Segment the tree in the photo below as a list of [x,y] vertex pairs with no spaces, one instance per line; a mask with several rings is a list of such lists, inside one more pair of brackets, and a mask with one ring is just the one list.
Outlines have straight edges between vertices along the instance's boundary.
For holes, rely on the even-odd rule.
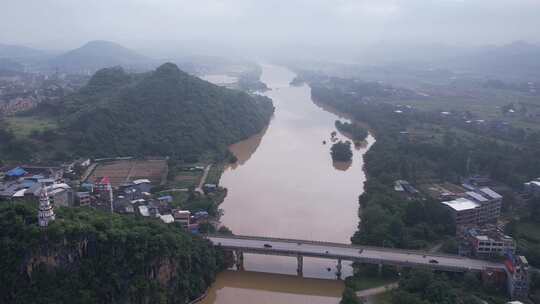
[[360,304],[364,302],[360,300],[352,288],[348,287],[346,287],[343,292],[341,302],[340,300],[340,304]]
[[332,145],[331,150],[331,155],[333,160],[336,161],[340,161],[347,162],[352,160],[352,155],[353,155],[351,147],[351,143],[350,141],[342,142],[344,141],[340,141]]
[[454,239],[447,239],[449,240],[445,240],[441,248],[442,252],[450,254],[457,254],[458,252],[458,244],[456,240]]
[[402,290],[395,291],[392,297],[392,304],[429,304],[421,299],[420,297],[416,295]]
[[432,271],[423,269],[415,269],[410,271],[407,275],[400,280],[400,287],[402,286],[404,289],[410,292],[419,292],[423,293],[426,289],[431,283],[434,277]]
[[533,197],[527,201],[527,206],[529,210],[529,219],[532,221],[536,222],[540,222],[540,198],[538,197]]
[[477,274],[471,272],[467,272],[464,276],[464,284],[465,288],[472,291],[477,289],[481,286],[481,282]]

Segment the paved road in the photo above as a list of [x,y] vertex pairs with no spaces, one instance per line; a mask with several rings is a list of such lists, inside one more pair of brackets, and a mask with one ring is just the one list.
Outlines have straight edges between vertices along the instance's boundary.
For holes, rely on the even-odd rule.
[[[389,248],[367,247],[358,247],[345,244],[327,243],[298,240],[290,240],[255,237],[209,236],[208,239],[215,245],[221,246],[227,249],[236,250],[241,250],[247,253],[253,253],[273,255],[284,255],[293,256],[297,255],[335,259],[339,259],[377,264],[409,266],[425,266],[434,269],[453,271],[482,271],[488,269],[492,269],[501,271],[505,268],[503,264],[451,255],[443,255],[426,252],[410,251]],[[272,246],[265,248],[265,244]]]

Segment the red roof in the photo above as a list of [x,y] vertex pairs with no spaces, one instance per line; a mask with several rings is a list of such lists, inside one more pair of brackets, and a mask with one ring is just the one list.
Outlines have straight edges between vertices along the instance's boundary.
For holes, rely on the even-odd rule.
[[109,177],[103,177],[99,183],[99,184],[103,184],[107,185],[105,184],[110,184],[110,182]]
[[514,265],[513,264],[510,260],[506,259],[508,260],[505,260],[504,264],[505,264],[507,269],[512,273],[514,273],[515,269]]

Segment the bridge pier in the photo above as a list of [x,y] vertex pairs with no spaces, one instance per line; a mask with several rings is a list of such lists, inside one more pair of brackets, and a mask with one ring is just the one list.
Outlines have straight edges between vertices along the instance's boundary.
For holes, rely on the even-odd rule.
[[297,258],[297,275],[301,277],[303,276],[303,257],[302,255],[298,255]]
[[239,250],[235,251],[235,261],[237,270],[242,271],[240,270],[244,270],[244,261],[243,252]]
[[340,259],[338,259],[338,262],[336,268],[337,269],[336,274],[338,280],[340,280],[342,275],[342,260]]
[[378,264],[378,275],[379,277],[383,275],[382,274],[383,264]]

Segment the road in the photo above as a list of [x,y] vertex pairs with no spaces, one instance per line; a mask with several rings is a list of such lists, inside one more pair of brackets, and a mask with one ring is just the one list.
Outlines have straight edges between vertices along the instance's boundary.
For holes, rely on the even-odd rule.
[[240,250],[246,253],[252,253],[274,255],[317,257],[332,259],[339,259],[366,263],[405,266],[415,267],[422,266],[438,270],[462,272],[467,271],[483,271],[489,269],[500,271],[504,270],[503,264],[451,255],[436,254],[427,252],[411,251],[390,248],[368,247],[360,247],[343,244],[316,242],[300,240],[290,240],[256,237],[226,236],[209,236],[208,239],[215,245],[224,247],[225,249],[236,250]]
[[212,166],[211,164],[210,164],[205,167],[204,172],[201,178],[200,182],[198,186],[195,190],[196,191],[200,193],[203,193],[203,187],[207,178],[209,172]]

